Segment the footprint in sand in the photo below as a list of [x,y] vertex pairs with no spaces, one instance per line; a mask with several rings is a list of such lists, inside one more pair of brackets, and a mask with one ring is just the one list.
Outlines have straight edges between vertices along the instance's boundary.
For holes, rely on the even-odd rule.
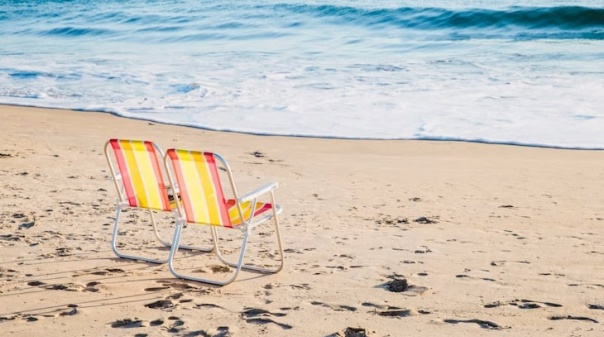
[[15,320],[18,316],[14,315],[16,316],[7,316],[9,317],[4,316],[0,316],[0,323],[6,321],[10,321]]
[[165,321],[161,319],[157,319],[155,320],[154,320],[150,322],[150,326],[159,326],[163,324],[164,322]]
[[353,312],[357,311],[357,308],[352,306],[344,305],[332,305],[317,301],[311,301],[310,304],[329,308],[335,311],[349,311]]
[[171,287],[167,286],[164,286],[160,287],[153,287],[145,288],[144,291],[153,292],[160,291],[168,289],[171,289]]
[[485,308],[493,308],[505,305],[512,305],[517,307],[521,309],[534,309],[542,307],[540,304],[550,307],[562,307],[562,305],[557,303],[549,302],[537,301],[525,299],[515,300],[504,302],[496,301],[498,302],[489,303],[484,305]]
[[469,323],[478,324],[481,328],[485,329],[496,330],[506,329],[510,327],[503,327],[498,324],[491,321],[482,320],[478,319],[468,319],[464,320],[454,319],[445,319],[444,322],[452,324],[465,323]]
[[386,215],[385,217],[378,219],[374,221],[376,225],[388,225],[386,226],[396,227],[409,224],[409,220],[405,217],[393,217],[389,215]]
[[28,315],[20,316],[22,315],[17,315],[5,317],[0,317],[0,323],[7,321],[13,321],[19,319],[21,319],[27,322],[34,322],[39,320],[40,319],[30,314],[26,314]]
[[168,329],[167,332],[172,333],[177,333],[182,332],[185,328],[185,322],[182,320],[177,318],[174,321]]
[[299,284],[292,284],[288,285],[293,289],[308,290],[312,289],[311,288],[310,285],[307,283],[303,283]]
[[213,274],[220,273],[225,273],[230,271],[230,269],[228,266],[222,265],[213,265],[209,267],[211,271]]
[[70,291],[74,292],[78,291],[82,291],[87,287],[73,283],[70,283],[66,284],[54,284],[45,286],[44,288],[48,290],[53,290]]
[[78,314],[79,312],[76,305],[68,310],[64,311],[60,313],[59,312],[59,316],[72,316]]
[[415,250],[414,251],[415,254],[424,254],[431,253],[432,251],[431,249],[426,246],[421,246],[421,247]]
[[166,310],[175,308],[177,306],[169,299],[165,299],[163,300],[158,300],[154,302],[146,304],[144,306],[151,309],[159,309]]
[[346,329],[340,332],[335,333],[325,336],[328,337],[368,337],[369,335],[367,329],[359,327],[347,327]]
[[572,287],[584,286],[588,288],[598,287],[603,288],[604,288],[604,284],[582,284],[570,283],[572,284],[567,284],[567,286]]
[[266,324],[272,323],[275,324],[283,329],[288,330],[294,328],[290,325],[286,324],[277,322],[270,318],[268,318],[272,316],[281,317],[286,316],[286,314],[280,313],[273,313],[267,310],[258,308],[245,308],[241,315],[245,318],[247,323]]
[[363,302],[361,306],[375,308],[372,312],[381,316],[388,317],[404,317],[413,316],[419,314],[425,315],[431,313],[430,311],[422,309],[416,311],[409,309],[401,308],[393,306],[387,305],[382,305],[369,302]]
[[266,316],[270,316],[283,317],[287,315],[288,314],[280,313],[273,313],[267,310],[259,308],[245,308],[245,310],[241,314],[245,317]]
[[171,281],[157,281],[158,283],[162,283],[162,287],[154,287],[144,289],[147,291],[153,291],[164,290],[159,288],[167,287],[178,290],[188,292],[199,294],[210,294],[216,290],[213,288],[196,287],[186,283]]
[[84,291],[93,292],[98,292],[99,290],[99,288],[95,287],[101,284],[102,283],[97,281],[93,281],[87,283],[85,288]]
[[516,261],[512,261],[500,260],[498,261],[493,261],[489,264],[492,266],[501,266],[509,262],[512,263],[529,264],[532,262],[524,260]]
[[594,323],[599,323],[598,321],[592,318],[580,316],[576,316],[569,315],[565,316],[552,316],[548,318],[551,320],[575,320],[588,321]]
[[33,281],[28,283],[28,285],[33,286],[42,286],[44,289],[49,290],[71,291],[74,292],[97,292],[100,290],[96,286],[100,284],[100,282],[89,282],[85,286],[78,284],[73,283],[61,284],[56,284],[46,285],[46,283],[39,281]]
[[142,320],[137,319],[125,318],[127,319],[122,319],[112,322],[111,325],[112,328],[135,328],[144,327]]
[[30,322],[35,322],[39,320],[37,317],[33,316],[25,316],[24,319],[25,321]]
[[220,306],[215,304],[209,303],[199,303],[201,304],[197,304],[193,307],[196,309],[203,308],[215,308],[222,309],[224,308]]
[[226,337],[230,336],[230,331],[229,327],[226,326],[222,326],[217,328],[217,334],[216,334],[212,337]]
[[105,268],[107,269],[92,272],[89,274],[103,276],[110,274],[125,273],[125,271],[119,268]]
[[415,315],[415,314],[412,310],[408,309],[401,308],[395,307],[388,307],[388,309],[386,310],[377,312],[378,316],[391,317],[407,317]]
[[[437,220],[426,217],[420,217],[413,220],[413,221],[420,224],[434,224],[439,222]],[[435,216],[434,218],[439,218],[439,216]]]

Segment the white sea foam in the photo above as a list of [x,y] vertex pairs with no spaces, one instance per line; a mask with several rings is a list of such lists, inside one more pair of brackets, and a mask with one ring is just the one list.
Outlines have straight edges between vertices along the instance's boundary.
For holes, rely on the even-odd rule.
[[[460,39],[458,32],[424,31],[366,26],[325,21],[320,15],[271,13],[258,8],[246,13],[236,8],[227,11],[230,16],[217,18],[192,9],[179,16],[177,10],[136,7],[136,2],[125,9],[95,6],[97,17],[107,17],[88,31],[84,29],[90,17],[75,10],[68,23],[57,19],[46,21],[22,19],[20,27],[11,27],[12,34],[2,35],[0,75],[0,103],[111,112],[126,117],[204,128],[264,134],[328,137],[397,139],[444,139],[575,148],[604,148],[604,41],[599,39],[533,39],[485,38],[472,30]],[[125,24],[128,18],[145,22],[145,15],[167,15],[161,23]],[[53,31],[50,35],[23,33],[28,30]],[[216,15],[225,14],[222,8],[215,9]],[[75,29],[56,30],[66,25]],[[196,17],[196,21],[187,20],[187,15]],[[178,27],[178,20],[186,22]]]

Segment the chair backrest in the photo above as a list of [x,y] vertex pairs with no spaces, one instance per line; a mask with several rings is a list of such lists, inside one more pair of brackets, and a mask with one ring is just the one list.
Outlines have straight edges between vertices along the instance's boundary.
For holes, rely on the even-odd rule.
[[[121,200],[126,202],[132,207],[167,211],[171,210],[170,202],[167,189],[164,183],[164,178],[160,164],[160,160],[163,156],[161,149],[156,145],[149,141],[118,139],[112,139],[107,142],[105,150],[106,154]],[[111,148],[113,151],[114,157],[117,164],[118,172],[117,173],[108,153]],[[117,181],[121,179],[121,186]]]
[[232,227],[231,219],[229,215],[229,207],[223,191],[216,161],[219,160],[226,166],[225,162],[214,153],[176,149],[169,149],[166,153],[166,161],[170,161],[173,175],[176,181],[171,181],[179,186],[180,204],[179,212],[183,212],[188,223],[193,223],[227,227]]

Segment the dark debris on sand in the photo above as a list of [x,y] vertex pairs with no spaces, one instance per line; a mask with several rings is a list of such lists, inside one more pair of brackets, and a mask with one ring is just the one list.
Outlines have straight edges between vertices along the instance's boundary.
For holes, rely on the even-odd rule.
[[394,218],[390,216],[386,216],[381,219],[376,220],[375,223],[379,225],[384,224],[389,225],[393,225],[408,224],[409,222],[407,218],[403,217],[398,217]]
[[35,219],[34,221],[26,222],[20,224],[18,228],[19,230],[28,229],[33,228],[31,227],[35,226]]
[[60,316],[72,316],[78,314],[78,311],[76,307],[72,307],[71,309],[64,311],[60,313]]
[[427,217],[420,217],[413,220],[413,221],[417,223],[424,224],[432,224],[437,223],[437,221],[429,218]]
[[389,317],[408,317],[413,315],[413,312],[409,309],[400,308],[396,307],[388,307],[387,310],[377,312],[378,316]]
[[111,327],[114,328],[134,328],[143,327],[143,325],[142,321],[138,319],[133,319],[127,318],[125,319],[121,319],[111,323]]
[[170,309],[176,307],[170,299],[166,299],[164,300],[158,300],[154,302],[143,305],[148,308],[155,309]]
[[365,337],[369,336],[365,328],[359,328],[349,327],[344,330],[345,331],[336,332],[332,334],[325,336],[328,337]]
[[348,327],[344,330],[343,334],[339,333],[334,336],[343,337],[365,337],[369,336],[367,330],[364,328]]
[[409,285],[407,280],[404,278],[394,278],[394,279],[390,281],[385,284],[388,291],[395,292],[403,292],[409,289]]
[[421,294],[428,290],[428,288],[421,286],[414,285],[410,284],[404,276],[397,273],[393,273],[393,274],[387,277],[391,280],[380,286],[389,291],[399,293],[403,293],[410,295],[416,295]]
[[0,316],[0,323],[4,321],[9,321],[14,320],[18,317],[16,315],[14,316],[7,316],[9,317],[4,316]]

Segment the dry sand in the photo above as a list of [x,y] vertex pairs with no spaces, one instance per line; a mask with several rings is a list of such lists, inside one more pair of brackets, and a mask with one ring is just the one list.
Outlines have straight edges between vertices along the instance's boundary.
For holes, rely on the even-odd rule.
[[[0,106],[0,335],[6,336],[483,336],[604,336],[604,152],[567,150],[451,142],[338,140],[260,136],[217,132],[124,119],[109,114]],[[243,192],[269,181],[278,181],[277,201],[285,208],[280,220],[287,261],[284,270],[272,276],[243,271],[232,285],[218,287],[174,279],[166,266],[116,258],[110,248],[116,196],[102,148],[110,138],[151,139],[165,149],[176,147],[215,151],[227,159]],[[126,250],[145,246],[144,254],[167,255],[150,236],[145,213],[127,212],[121,238]],[[182,253],[178,260],[192,272],[218,277],[223,273],[209,254]],[[270,226],[256,229],[247,257],[258,264],[273,255]],[[173,235],[170,217],[162,217],[162,235]],[[194,232],[201,242],[207,239],[207,232]],[[236,245],[235,235],[224,243]]]

